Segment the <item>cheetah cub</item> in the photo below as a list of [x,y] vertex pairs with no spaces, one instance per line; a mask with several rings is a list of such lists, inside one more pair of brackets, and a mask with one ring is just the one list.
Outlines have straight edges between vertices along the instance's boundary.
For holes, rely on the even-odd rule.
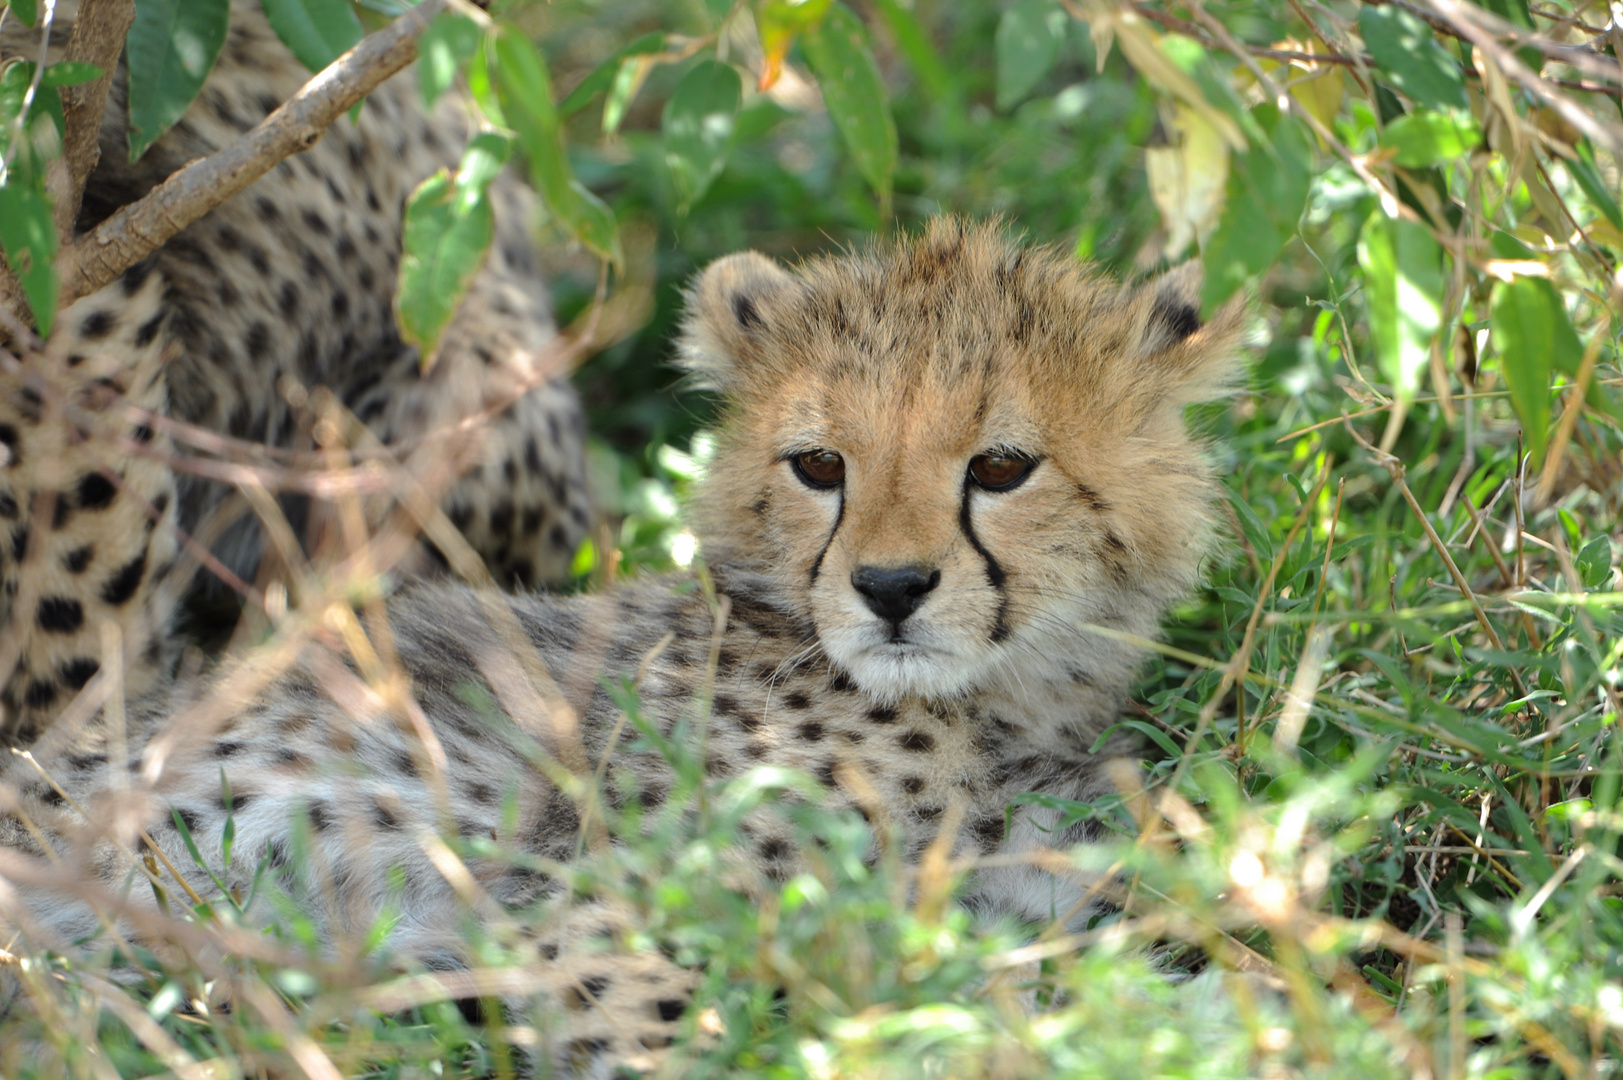
[[[203,896],[219,889],[188,857],[170,808],[205,853],[221,850],[223,772],[229,783],[237,859],[212,870],[228,886],[242,886],[262,860],[281,867],[296,844],[317,877],[304,902],[334,948],[371,927],[387,903],[400,910],[388,946],[437,970],[470,964],[460,931],[469,916],[525,922],[555,984],[529,1005],[561,1070],[596,1076],[664,1047],[678,1029],[692,977],[657,954],[613,946],[618,916],[605,901],[529,906],[565,890],[538,867],[565,864],[602,845],[580,837],[595,773],[609,805],[661,805],[675,780],[665,759],[633,735],[605,686],[633,677],[646,718],[663,732],[704,732],[701,753],[713,778],[770,763],[822,777],[833,799],[882,819],[915,858],[947,821],[959,821],[959,852],[1017,852],[1089,840],[1086,824],[1056,833],[1042,808],[1004,809],[1025,791],[1087,801],[1108,788],[1094,744],[1115,719],[1160,615],[1192,585],[1211,536],[1214,472],[1184,422],[1185,406],[1219,392],[1233,375],[1242,314],[1232,305],[1201,325],[1194,276],[1179,272],[1139,288],[1116,286],[1055,250],[1019,248],[993,227],[940,219],[917,238],[784,268],[753,252],[714,263],[693,287],[680,362],[726,398],[720,448],[694,511],[714,597],[683,575],[637,579],[599,596],[505,596],[446,585],[416,586],[389,602],[389,640],[407,679],[386,684],[363,657],[336,663],[340,640],[310,642],[291,671],[265,678],[252,658],[209,691],[133,709],[125,761],[82,748],[44,763],[91,821],[29,773],[13,768],[9,781],[39,836],[100,879],[70,897],[48,892],[55,877],[16,817],[0,853],[0,915],[33,944],[60,947],[116,924],[135,942],[163,933],[136,858],[141,828]],[[1073,908],[1082,888],[1027,866],[998,865],[969,882],[967,903],[1040,921]],[[747,825],[746,889],[794,872],[788,829],[764,812]],[[471,843],[464,870],[446,855],[458,838],[498,838],[523,858],[499,859]],[[163,945],[218,968],[196,937],[177,934]]]

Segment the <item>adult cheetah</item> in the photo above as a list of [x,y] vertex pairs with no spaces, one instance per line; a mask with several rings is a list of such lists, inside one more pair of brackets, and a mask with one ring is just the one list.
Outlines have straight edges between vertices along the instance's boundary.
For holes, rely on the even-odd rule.
[[[295,458],[249,445],[308,450],[325,435],[334,448],[390,444],[503,582],[522,586],[562,580],[588,524],[579,400],[557,371],[558,341],[531,231],[537,218],[534,197],[510,175],[492,185],[498,239],[426,375],[416,348],[401,343],[391,308],[401,250],[403,201],[424,177],[455,162],[468,139],[469,109],[451,94],[426,115],[411,73],[403,73],[370,95],[354,123],[341,119],[309,151],[288,159],[106,287],[66,308],[46,349],[0,377],[0,702],[0,744],[27,742],[95,675],[106,648],[105,623],[120,630],[129,693],[159,684],[175,653],[170,617],[193,576],[176,528],[209,544],[227,572],[253,583],[265,544],[258,517],[224,480],[243,479],[246,494],[268,474],[296,484]],[[298,90],[310,75],[272,33],[257,0],[236,0],[226,43],[198,98],[174,127],[134,164],[128,160],[127,82],[121,68],[103,118],[100,164],[89,178],[78,228],[86,231],[187,163],[232,142]],[[289,534],[315,548],[331,506],[297,491],[281,500]],[[4,57],[37,56],[37,45],[14,17],[5,22]],[[171,433],[168,418],[234,439],[224,447]],[[54,36],[64,45],[75,6],[60,4]],[[267,469],[240,468],[244,454]],[[489,411],[490,422],[462,424]]]
[[[553,868],[592,859],[604,839],[579,835],[594,806],[665,806],[679,787],[666,756],[628,728],[608,686],[633,678],[651,731],[686,736],[712,778],[773,764],[822,778],[835,805],[857,806],[897,830],[905,856],[915,859],[950,821],[957,853],[1018,853],[1088,841],[1089,823],[1055,830],[1053,811],[1010,803],[1025,791],[1090,801],[1109,788],[1096,742],[1116,720],[1143,649],[1167,607],[1190,588],[1210,539],[1216,480],[1183,414],[1231,381],[1242,318],[1233,304],[1202,326],[1193,276],[1180,272],[1134,289],[1104,281],[1062,253],[1010,244],[995,227],[938,220],[920,237],[784,269],[755,253],[728,257],[707,268],[691,293],[681,363],[725,398],[720,447],[694,510],[712,591],[688,575],[640,578],[599,596],[515,596],[434,583],[405,589],[389,603],[388,630],[406,681],[368,675],[358,649],[341,665],[315,644],[266,691],[235,698],[252,660],[205,694],[144,704],[126,755],[82,750],[45,763],[92,824],[30,773],[10,774],[34,827],[103,882],[78,896],[57,896],[24,828],[12,821],[0,872],[17,890],[5,914],[31,943],[63,946],[123,914],[125,932],[147,941],[152,889],[117,890],[132,871],[139,827],[179,868],[190,866],[170,808],[205,853],[219,851],[229,781],[237,860],[212,869],[228,887],[242,887],[257,864],[285,865],[296,838],[317,881],[298,886],[327,943],[353,940],[394,904],[389,946],[438,970],[473,963],[459,929],[471,913],[539,928],[530,947],[556,981],[536,989],[549,1049],[563,1073],[598,1076],[667,1044],[692,978],[657,952],[604,944],[620,917],[604,899],[571,907]],[[1005,859],[971,879],[967,903],[1037,921],[1079,910],[1084,886]],[[785,821],[765,807],[746,820],[740,887],[764,888],[797,866]],[[184,870],[202,895],[217,889],[204,873]]]

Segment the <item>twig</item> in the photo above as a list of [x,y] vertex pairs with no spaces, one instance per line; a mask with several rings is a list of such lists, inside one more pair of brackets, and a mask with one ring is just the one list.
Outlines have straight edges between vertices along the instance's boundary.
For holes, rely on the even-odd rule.
[[[198,219],[254,182],[288,156],[314,147],[330,124],[416,58],[419,37],[432,19],[447,7],[447,0],[426,0],[334,61],[263,121],[224,149],[182,168],[141,199],[121,209],[63,252],[56,263],[62,284],[62,305],[101,288]],[[0,281],[0,303],[14,311],[25,311],[15,281]]]
[[[1351,437],[1389,473],[1462,593],[1470,604],[1476,617],[1495,649],[1503,654],[1507,650],[1474,593],[1406,482],[1404,464],[1400,459],[1376,447],[1358,433],[1349,421],[1345,426]],[[1519,675],[1514,669],[1506,665],[1506,669],[1520,696],[1526,699],[1528,692]]]
[[[1458,0],[1426,0],[1435,11],[1456,26],[1455,35],[1477,47],[1510,78],[1557,113],[1569,124],[1615,155],[1623,156],[1623,130],[1616,125],[1603,122],[1568,98],[1552,89],[1549,82],[1523,64],[1513,51],[1500,44],[1493,34],[1479,26]],[[1618,77],[1614,69],[1606,74],[1613,79]],[[1537,45],[1537,38],[1526,43]]]

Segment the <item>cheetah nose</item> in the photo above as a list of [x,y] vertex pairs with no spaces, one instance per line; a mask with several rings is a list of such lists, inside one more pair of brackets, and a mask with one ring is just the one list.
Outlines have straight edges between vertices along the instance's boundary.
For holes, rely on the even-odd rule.
[[941,575],[938,569],[915,565],[895,568],[861,567],[854,571],[851,578],[853,587],[863,596],[867,605],[873,612],[891,623],[896,630],[922,604],[924,596],[939,584]]

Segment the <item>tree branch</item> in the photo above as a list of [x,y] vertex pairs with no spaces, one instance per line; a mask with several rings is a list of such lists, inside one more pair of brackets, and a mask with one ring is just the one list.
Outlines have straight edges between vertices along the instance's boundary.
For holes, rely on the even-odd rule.
[[66,87],[60,90],[66,123],[60,171],[54,167],[47,183],[55,202],[54,213],[58,234],[64,249],[70,244],[86,180],[100,159],[99,140],[102,118],[116,66],[135,13],[133,0],[81,0],[63,59],[97,65],[104,73],[102,77],[89,83]]
[[[98,290],[220,204],[240,192],[288,156],[314,147],[328,127],[360,100],[415,59],[419,37],[430,21],[447,7],[447,0],[425,0],[386,28],[368,36],[318,74],[284,104],[233,143],[209,157],[187,164],[137,202],[127,205],[62,252],[56,264],[61,281],[61,305]],[[27,314],[16,280],[0,280],[0,299],[11,311]]]

